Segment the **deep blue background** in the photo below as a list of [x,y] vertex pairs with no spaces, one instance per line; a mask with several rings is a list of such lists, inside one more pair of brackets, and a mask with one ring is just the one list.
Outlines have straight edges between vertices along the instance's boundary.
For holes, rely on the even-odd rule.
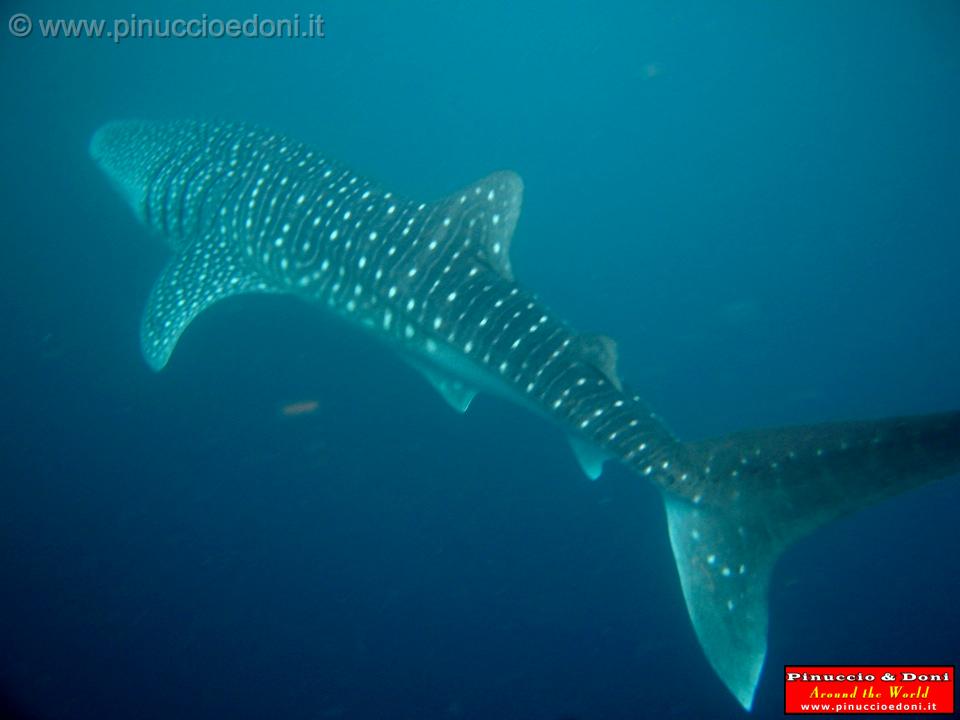
[[[86,17],[325,13],[326,40],[16,40],[5,32],[8,14],[25,8],[35,17],[77,17],[74,2],[5,3],[0,46],[2,257],[0,264],[0,710],[40,718],[523,718],[744,717],[705,662],[686,617],[657,492],[615,466],[600,483],[585,482],[560,433],[513,407],[482,396],[465,417],[456,417],[418,376],[367,338],[284,298],[241,297],[211,309],[187,331],[167,371],[152,375],[138,355],[138,315],[167,251],[138,225],[87,156],[87,139],[102,122],[119,117],[212,117],[255,122],[288,132],[409,196],[436,199],[498,168],[513,168],[526,178],[526,204],[512,252],[517,276],[575,324],[619,339],[622,372],[684,438],[702,437],[747,427],[960,408],[960,7],[954,2],[623,3],[442,0],[429,2],[211,3],[189,9],[140,0],[86,5]],[[925,488],[831,526],[787,553],[772,582],[770,654],[755,706],[757,718],[781,716],[780,666],[787,662],[955,662],[959,659],[957,479]],[[282,417],[283,403],[317,400],[312,416]]]

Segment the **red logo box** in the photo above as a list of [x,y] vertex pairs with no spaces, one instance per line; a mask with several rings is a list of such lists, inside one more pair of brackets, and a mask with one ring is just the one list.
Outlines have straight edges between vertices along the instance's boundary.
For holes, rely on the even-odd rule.
[[878,715],[882,714],[903,715],[953,714],[955,706],[955,666],[852,666],[785,666],[785,714],[792,715]]

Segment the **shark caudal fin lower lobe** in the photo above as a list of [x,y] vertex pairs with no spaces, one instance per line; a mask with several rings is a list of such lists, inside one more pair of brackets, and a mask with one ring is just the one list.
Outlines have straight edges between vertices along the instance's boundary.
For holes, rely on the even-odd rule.
[[911,488],[960,471],[960,412],[862,422],[838,423],[744,432],[688,445],[691,461],[704,479],[704,491],[692,500],[665,493],[670,537],[688,611],[699,640],[713,668],[742,705],[750,710],[766,653],[768,613],[767,596],[770,577],[778,556],[793,542],[831,520]]

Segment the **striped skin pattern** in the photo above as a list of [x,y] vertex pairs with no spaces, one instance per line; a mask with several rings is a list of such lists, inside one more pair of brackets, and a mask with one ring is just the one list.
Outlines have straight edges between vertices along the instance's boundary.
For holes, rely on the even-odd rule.
[[606,459],[615,459],[663,489],[672,547],[691,620],[710,663],[743,707],[750,709],[766,653],[768,580],[778,557],[792,542],[834,518],[917,485],[960,471],[960,413],[754,431],[696,443],[679,442],[617,377],[615,344],[607,337],[578,334],[514,282],[508,247],[521,210],[522,182],[513,172],[498,172],[436,203],[416,202],[397,196],[288,138],[240,124],[123,121],[106,124],[92,138],[90,152],[141,221],[167,242],[175,254],[152,289],[141,326],[142,351],[152,369],[162,370],[190,321],[214,302],[241,293],[286,293],[319,305],[372,332],[421,372],[456,410],[465,411],[479,390],[499,394],[551,420],[565,431],[587,476],[596,479]]
[[494,383],[649,476],[656,470],[668,484],[676,480],[664,457],[676,444],[638,399],[624,394],[612,370],[612,348],[601,338],[581,338],[513,282],[508,256],[509,242],[519,214],[522,184],[514,173],[499,172],[437,204],[417,203],[402,199],[291,140],[243,126],[181,122],[169,124],[124,122],[106,126],[93,138],[92,154],[115,178],[139,217],[181,253],[156,283],[143,324],[143,352],[150,366],[158,370],[165,366],[182,331],[197,314],[215,301],[242,292],[283,292],[326,305],[331,310],[377,332],[419,363],[431,364],[433,355],[459,353]]

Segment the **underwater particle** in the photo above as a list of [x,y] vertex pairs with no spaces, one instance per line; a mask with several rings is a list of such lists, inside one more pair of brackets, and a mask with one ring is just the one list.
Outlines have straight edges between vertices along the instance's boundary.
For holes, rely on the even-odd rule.
[[650,62],[643,65],[643,74],[646,79],[653,79],[661,75],[663,71],[660,63],[654,62]]
[[293,417],[311,414],[318,409],[319,402],[315,400],[306,400],[286,404],[281,407],[281,414],[286,417]]

